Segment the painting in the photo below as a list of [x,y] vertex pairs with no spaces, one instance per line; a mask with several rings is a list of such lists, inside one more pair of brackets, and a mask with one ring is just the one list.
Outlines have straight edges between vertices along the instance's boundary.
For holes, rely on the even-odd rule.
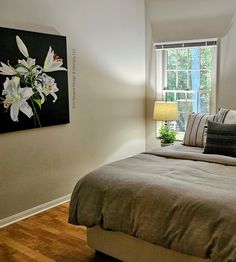
[[0,27],[0,120],[0,133],[36,128],[69,123],[68,79],[67,68],[66,37],[58,35],[46,34]]

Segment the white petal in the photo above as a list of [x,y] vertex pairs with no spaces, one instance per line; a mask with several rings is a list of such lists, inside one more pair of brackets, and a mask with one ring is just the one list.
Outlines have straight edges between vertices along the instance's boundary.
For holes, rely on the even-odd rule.
[[35,65],[36,61],[36,59],[28,58],[27,60],[28,68],[33,67],[31,66]]
[[57,83],[53,84],[52,89],[53,92],[58,92],[60,90],[57,88],[57,84],[55,84]]
[[41,104],[43,104],[45,102],[45,98],[42,92],[39,92],[39,93],[41,97]]
[[56,67],[52,66],[48,68],[44,68],[43,71],[46,72],[61,71],[67,71],[67,69],[63,67]]
[[42,67],[41,67],[37,65],[33,70],[34,73],[38,76],[42,71]]
[[20,110],[27,116],[29,117],[27,118],[31,118],[33,116],[33,112],[32,109],[26,101],[22,101],[20,105]]
[[7,101],[8,100],[12,100],[10,99],[14,98],[16,91],[15,85],[12,80],[9,80],[9,78],[7,78],[3,85],[4,85],[4,87]]
[[19,36],[16,36],[16,39],[17,45],[20,51],[26,58],[30,56],[29,55],[27,48],[24,43]]
[[53,96],[54,100],[51,102],[55,103],[57,99],[57,95],[53,92],[49,93]]
[[64,63],[60,60],[54,60],[54,52],[51,47],[50,45],[44,64],[43,71],[45,72],[62,71],[67,71],[67,69],[60,66],[64,65],[62,64]]
[[22,98],[29,99],[34,93],[32,89],[33,88],[26,87],[24,88],[19,88],[19,94],[20,94]]
[[3,84],[5,90],[8,86],[10,81],[11,80],[7,77],[4,83]]
[[11,66],[9,65],[4,64],[6,63],[1,62],[2,67],[0,67],[0,72],[1,70],[0,74],[5,75],[16,75],[17,73],[15,69]]
[[43,84],[39,83],[36,88],[38,92],[42,92],[42,88],[43,90],[42,86],[42,85]]
[[24,74],[28,73],[28,70],[23,67],[19,67],[15,70],[22,75],[26,75]]
[[[20,60],[19,58],[18,63],[19,64],[21,64],[25,66],[26,67],[28,67],[28,64],[25,59]],[[28,59],[27,58],[27,60],[28,60]]]
[[16,102],[12,104],[10,110],[10,114],[11,118],[14,122],[18,121],[18,117],[20,105],[20,102]]
[[44,66],[45,67],[46,67],[53,62],[54,51],[52,49],[50,45],[47,55],[45,59]]
[[14,83],[16,87],[18,87],[20,83],[20,78],[19,77],[15,77],[13,78],[12,79],[12,80]]

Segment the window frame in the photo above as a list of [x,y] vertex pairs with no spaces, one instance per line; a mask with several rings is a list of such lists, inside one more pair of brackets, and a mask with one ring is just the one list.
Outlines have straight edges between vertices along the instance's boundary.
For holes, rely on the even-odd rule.
[[[166,90],[162,90],[168,85],[164,85],[167,83],[167,50],[172,49],[180,49],[184,48],[185,49],[194,48],[194,46],[184,46],[182,47],[166,48],[162,48],[156,49],[156,75],[155,79],[156,84],[155,91],[155,99],[160,101],[165,100]],[[215,41],[216,45],[213,46],[212,53],[212,62],[213,66],[212,71],[212,89],[210,93],[209,106],[209,114],[215,114],[216,112],[217,87],[217,71],[218,49],[218,39],[206,39],[204,40],[181,41],[176,42],[156,43],[155,42],[155,46],[159,46],[170,45],[172,44],[177,45],[190,42],[193,43],[197,43],[211,41]],[[177,140],[182,140],[185,132],[178,132]],[[185,99],[190,90],[180,90],[185,92]],[[197,49],[205,46],[196,44]],[[198,94],[204,92],[200,90],[198,91],[194,92]],[[160,126],[157,122],[157,127]],[[173,69],[174,72],[177,69]],[[176,78],[176,83],[178,83],[177,80]],[[170,92],[172,90],[167,90]],[[210,46],[204,45],[208,47]],[[199,71],[201,72],[201,68]],[[185,70],[188,71],[188,69]]]

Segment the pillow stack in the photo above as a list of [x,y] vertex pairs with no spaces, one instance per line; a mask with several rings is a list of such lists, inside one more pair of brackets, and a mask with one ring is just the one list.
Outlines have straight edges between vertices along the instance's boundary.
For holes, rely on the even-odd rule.
[[[192,113],[189,117],[185,134],[183,142],[184,145],[198,147],[204,147],[204,144],[206,144],[204,149],[204,154],[216,154],[225,155],[229,156],[236,157],[236,110],[232,110],[220,108],[219,112],[215,115],[199,114]],[[204,141],[206,137],[206,143]]]

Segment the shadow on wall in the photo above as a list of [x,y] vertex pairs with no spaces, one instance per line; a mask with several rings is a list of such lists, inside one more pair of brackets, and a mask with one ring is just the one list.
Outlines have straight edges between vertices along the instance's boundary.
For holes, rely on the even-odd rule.
[[235,16],[232,23],[229,32],[221,40],[220,44],[219,67],[218,92],[217,107],[223,107],[227,108],[236,109],[236,88],[235,90],[236,76],[235,72],[236,64],[236,53],[235,49],[236,43],[236,16]]
[[[80,78],[77,91],[78,99],[78,107],[73,113],[73,120],[78,127],[77,139],[82,142],[78,149],[81,150],[80,157],[86,172],[110,161],[118,160],[123,153],[129,155],[140,152],[140,147],[144,149],[145,123],[145,112],[144,85],[142,82],[132,85],[123,81],[124,79],[117,80],[117,76],[114,78],[109,74],[97,67],[81,59],[79,62],[81,65]],[[88,155],[93,158],[92,164],[87,156]]]

